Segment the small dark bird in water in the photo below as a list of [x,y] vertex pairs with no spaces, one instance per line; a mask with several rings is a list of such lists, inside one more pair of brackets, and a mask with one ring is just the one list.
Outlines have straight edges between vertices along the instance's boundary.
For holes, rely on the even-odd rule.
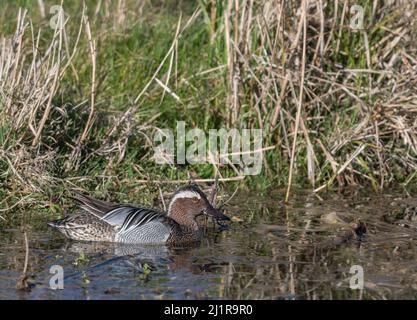
[[190,185],[177,191],[173,196],[170,202],[167,213],[140,205],[118,204],[103,201],[75,192],[75,198],[80,204],[80,213],[68,216],[63,219],[50,222],[47,224],[57,229],[69,238],[76,240],[93,241],[101,241],[136,244],[161,244],[176,245],[197,242],[200,237],[199,227],[196,221],[197,216],[202,215],[210,216],[217,220],[230,220],[226,215],[212,206],[203,192],[195,185]]

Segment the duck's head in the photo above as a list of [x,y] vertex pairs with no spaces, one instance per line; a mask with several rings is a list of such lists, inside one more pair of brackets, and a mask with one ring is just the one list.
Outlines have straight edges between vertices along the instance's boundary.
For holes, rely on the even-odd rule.
[[197,216],[202,215],[210,216],[218,220],[231,220],[219,210],[213,207],[203,192],[195,185],[190,185],[178,190],[171,199],[168,210],[168,215],[182,225],[189,225],[192,223],[194,229],[198,228],[195,220]]

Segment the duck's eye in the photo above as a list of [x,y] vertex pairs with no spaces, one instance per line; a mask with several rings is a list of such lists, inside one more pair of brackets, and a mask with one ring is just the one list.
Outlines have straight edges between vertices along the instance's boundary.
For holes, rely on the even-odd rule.
[[193,196],[192,200],[195,204],[196,203],[200,200],[198,198],[194,197]]

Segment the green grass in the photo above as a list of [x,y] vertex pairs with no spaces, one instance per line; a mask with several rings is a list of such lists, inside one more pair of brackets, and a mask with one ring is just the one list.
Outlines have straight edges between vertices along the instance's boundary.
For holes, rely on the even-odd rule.
[[[213,178],[216,170],[210,165],[160,166],[151,161],[152,150],[146,141],[145,134],[152,136],[153,128],[176,128],[176,121],[185,121],[188,129],[197,127],[205,130],[226,127],[264,127],[264,146],[277,145],[276,149],[265,153],[265,164],[260,175],[247,177],[244,182],[229,183],[251,188],[266,189],[287,186],[290,167],[290,155],[296,113],[300,71],[294,61],[301,59],[302,40],[294,51],[290,50],[299,18],[289,14],[294,8],[286,5],[288,15],[282,23],[288,35],[278,32],[274,23],[262,28],[255,20],[248,25],[250,43],[235,30],[234,10],[229,18],[231,38],[237,37],[239,50],[243,52],[244,59],[235,51],[228,53],[225,20],[227,5],[222,1],[156,1],[141,3],[126,0],[125,22],[119,26],[115,21],[121,17],[118,8],[119,1],[111,2],[104,1],[97,11],[98,1],[87,1],[87,12],[97,50],[95,121],[81,150],[78,168],[67,168],[68,159],[87,121],[89,113],[92,69],[88,40],[84,29],[71,66],[64,73],[52,102],[54,106],[38,146],[30,147],[33,136],[27,126],[13,129],[13,116],[5,117],[0,123],[0,149],[6,150],[13,160],[18,151],[23,148],[32,160],[52,150],[56,153],[45,172],[58,180],[53,184],[40,181],[37,192],[49,194],[62,193],[74,185],[115,198],[120,197],[136,198],[138,187],[147,196],[144,186],[134,182],[141,180],[186,180],[190,173],[201,178]],[[308,165],[314,162],[315,188],[335,178],[335,174],[317,140],[321,141],[340,167],[360,144],[376,145],[374,130],[363,136],[348,136],[366,116],[372,115],[376,107],[384,104],[393,85],[387,77],[378,83],[378,75],[361,73],[349,78],[346,72],[337,73],[342,69],[369,69],[382,70],[382,62],[386,64],[393,55],[403,51],[415,57],[405,37],[387,56],[383,55],[391,40],[379,45],[399,24],[399,10],[378,8],[376,18],[371,16],[372,8],[369,1],[356,1],[365,7],[365,31],[352,31],[348,26],[349,15],[345,17],[344,25],[340,26],[343,3],[339,3],[338,16],[333,29],[330,19],[335,11],[334,4],[329,2],[325,10],[325,41],[332,33],[327,50],[321,58],[315,51],[320,28],[310,21],[307,37],[305,97],[301,117],[306,127],[316,158],[306,152],[309,144],[301,128],[298,134],[293,184],[313,188],[312,182],[308,180]],[[414,153],[395,133],[384,135],[380,140],[386,172],[381,170],[376,147],[369,147],[341,175],[345,182],[354,181],[377,188],[408,181],[415,171],[409,161]],[[41,30],[39,53],[44,54],[55,33],[49,26],[51,2],[46,1],[46,18],[41,17],[37,1],[0,1],[0,36],[11,37],[15,31],[18,7],[28,10],[26,21],[31,21],[35,35]],[[187,27],[178,40],[168,85],[181,100],[176,100],[153,81],[139,101],[134,100],[150,80],[171,46],[180,17],[181,29],[198,8],[202,13]],[[97,154],[115,120],[130,108],[135,108],[122,158],[118,150]],[[5,159],[0,159],[0,196],[13,192],[22,195],[30,191],[26,183],[20,182]],[[68,18],[66,29],[71,50],[75,43],[82,16],[82,3],[66,2],[63,7]],[[236,123],[230,123],[232,93],[228,66],[230,55],[233,55],[233,69],[239,71],[238,101],[241,106]],[[283,78],[288,73],[292,75],[291,87],[285,88],[281,107],[283,111],[275,127],[269,125],[279,97]],[[169,57],[156,77],[164,82],[170,69]],[[123,136],[124,122],[109,140],[113,144]],[[352,96],[339,89],[342,85],[364,102],[366,112]],[[392,130],[389,117],[380,124],[380,132]],[[233,169],[227,166],[220,169],[223,177],[235,176]],[[371,66],[367,65],[367,52],[363,32],[368,35]],[[255,2],[253,15],[260,13],[264,2]],[[335,151],[330,150],[342,139],[350,140]],[[30,33],[28,29],[24,41],[31,45]],[[400,76],[403,64],[393,65]],[[375,95],[369,92],[375,87],[382,88]],[[24,164],[16,169],[25,176]],[[220,66],[224,67],[208,73],[203,72]],[[66,115],[61,117],[58,108],[65,110]],[[4,108],[4,101],[0,100],[0,113]],[[379,186],[382,175],[387,182]],[[41,111],[34,122],[40,123]],[[395,157],[389,152],[396,146]],[[276,67],[267,67],[270,60]],[[317,78],[326,80],[317,85]],[[150,186],[150,193],[159,189]],[[141,129],[146,122],[149,127]]]

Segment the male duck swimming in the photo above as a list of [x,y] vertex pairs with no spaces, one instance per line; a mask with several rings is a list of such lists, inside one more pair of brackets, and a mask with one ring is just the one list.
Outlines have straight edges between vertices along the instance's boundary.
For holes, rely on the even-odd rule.
[[195,185],[190,185],[177,191],[170,201],[167,213],[140,205],[118,204],[103,201],[75,192],[75,198],[80,204],[80,212],[55,221],[51,221],[47,224],[56,228],[66,236],[75,240],[112,242],[134,244],[157,244],[178,245],[197,242],[200,236],[199,227],[196,221],[197,216],[204,214],[219,220],[230,220],[227,216],[212,206],[203,192]]

